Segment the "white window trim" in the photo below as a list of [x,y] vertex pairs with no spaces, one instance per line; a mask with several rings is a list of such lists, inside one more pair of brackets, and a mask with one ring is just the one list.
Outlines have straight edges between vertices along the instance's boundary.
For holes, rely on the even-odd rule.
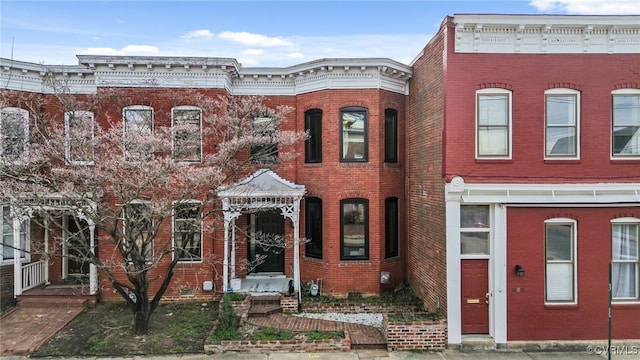
[[[554,218],[545,220],[544,258],[544,277],[545,281],[544,288],[544,293],[545,305],[555,306],[572,305],[578,304],[578,265],[577,249],[578,229],[576,220],[569,218]],[[547,254],[546,235],[546,224],[570,224],[572,227],[572,247],[573,283],[573,301],[560,301],[562,300],[550,301],[547,300],[547,265],[548,263],[546,259]]]
[[171,113],[171,117],[172,135],[171,139],[172,145],[172,154],[175,154],[175,143],[174,120],[174,111],[187,110],[196,110],[200,112],[200,122],[199,126],[200,136],[200,152],[198,160],[184,159],[173,159],[178,162],[195,163],[201,163],[203,159],[203,112],[200,107],[188,105],[178,106],[172,108]]
[[613,128],[614,124],[613,111],[613,97],[616,95],[636,95],[640,96],[640,89],[619,89],[611,92],[611,99],[610,103],[611,107],[610,115],[611,117],[610,130],[610,159],[613,160],[623,161],[626,160],[640,160],[640,155],[625,156],[615,155],[613,153]]
[[[580,150],[581,148],[580,143],[581,103],[580,92],[574,89],[562,88],[555,88],[544,91],[544,109],[545,127],[543,137],[544,135],[544,143],[543,154],[545,160],[576,160],[580,159]],[[562,95],[575,96],[576,100],[575,118],[576,140],[576,155],[569,155],[553,156],[547,155],[547,151],[546,147],[547,143],[547,118],[546,120],[547,112],[546,106],[547,95]]]
[[[475,122],[475,156],[476,160],[508,160],[512,159],[512,149],[513,143],[512,134],[513,130],[512,119],[513,114],[512,101],[512,91],[501,88],[484,88],[486,89],[477,90],[475,94],[475,112],[474,116]],[[479,110],[479,95],[490,95],[492,94],[497,95],[507,95],[508,101],[508,115],[507,155],[502,156],[488,155],[480,155],[479,152],[479,116],[478,118]]]
[[123,134],[126,133],[126,118],[125,114],[127,110],[134,110],[132,111],[141,110],[150,110],[152,115],[151,120],[151,131],[153,131],[154,127],[155,120],[154,119],[155,115],[153,107],[145,105],[131,105],[123,108],[122,111],[123,130]]
[[[30,222],[27,217],[26,219],[21,219],[20,223],[26,222],[25,227],[25,248],[20,250],[25,251],[25,257],[20,259],[20,263],[28,263],[31,261],[30,244]],[[3,265],[14,264],[14,258],[4,260],[3,249],[4,243],[0,240],[0,264]],[[4,207],[11,207],[7,205],[0,205],[0,224],[4,225],[5,221],[14,219],[13,212],[10,208],[10,214],[11,214],[9,219],[4,219]],[[0,234],[1,237],[4,234]]]
[[[481,228],[477,227],[469,228],[463,227],[459,223],[459,232],[460,236],[463,232],[469,232],[488,233],[489,249],[489,254],[462,254],[461,251],[459,253],[460,259],[490,259],[491,257],[493,242],[494,242],[493,235],[493,207],[491,204],[479,203],[461,203],[459,208],[463,208],[465,206],[487,206],[489,210],[489,227],[485,228]],[[462,209],[459,210],[462,212]]]
[[[176,255],[176,251],[175,226],[175,219],[176,221],[175,212],[175,205],[186,204],[197,204],[202,207],[202,202],[195,200],[184,200],[182,201],[174,202],[173,204],[174,206],[172,212],[172,231],[171,235],[172,239],[172,246],[174,250],[172,253],[172,259],[175,259]],[[200,221],[200,260],[182,260],[178,259],[178,263],[187,263],[191,264],[198,263],[203,263],[204,259],[204,239],[203,237],[204,233],[203,224],[203,220],[201,216]]]
[[[28,156],[30,148],[29,127],[29,112],[25,109],[14,107],[6,107],[0,109],[0,113],[11,113],[20,115],[23,119],[23,130],[25,138],[25,142],[23,150],[23,154]],[[10,161],[4,163],[4,148],[0,145],[0,158],[3,163],[10,165],[19,165],[23,163],[19,161],[12,162]],[[0,121],[0,137],[2,137],[2,141],[0,144],[4,143],[4,136],[3,121]]]
[[[612,303],[621,304],[640,304],[640,289],[638,288],[640,285],[640,258],[637,263],[636,270],[636,291],[639,293],[637,298],[612,298]],[[635,224],[640,226],[640,218],[628,217],[621,218],[611,219],[611,225],[620,224]],[[611,246],[613,246],[613,237],[611,240]],[[611,259],[611,263],[613,264],[613,259]],[[640,243],[637,245],[640,246]],[[613,250],[612,255],[613,257]]]
[[[95,120],[94,113],[90,111],[85,111],[79,110],[77,111],[73,111],[65,112],[64,116],[65,122],[65,159],[68,164],[75,165],[94,165],[95,152],[95,148],[93,145],[95,125]],[[69,131],[69,122],[71,113],[73,117],[80,116],[86,116],[90,117],[91,121],[91,137],[92,145],[91,160],[87,161],[70,161],[71,153],[71,139]]]
[[[152,203],[150,201],[140,200],[133,200],[126,205],[122,207],[123,215],[123,235],[125,235],[128,227],[128,223],[127,207],[135,205],[143,204],[147,206],[152,207]],[[153,263],[155,260],[155,238],[151,243],[151,259],[144,262],[148,263]],[[151,224],[152,228],[154,226],[153,219],[151,219],[152,223]],[[130,263],[130,259],[126,259],[127,262]]]

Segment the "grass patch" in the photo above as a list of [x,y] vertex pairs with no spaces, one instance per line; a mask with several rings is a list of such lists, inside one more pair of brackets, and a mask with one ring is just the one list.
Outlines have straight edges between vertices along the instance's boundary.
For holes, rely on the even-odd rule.
[[280,329],[272,327],[266,327],[258,330],[258,331],[251,335],[250,339],[256,341],[282,340],[290,340],[294,338],[294,332],[287,330]]
[[246,296],[245,294],[238,293],[232,292],[228,292],[223,295],[223,299],[225,299],[229,301],[241,301],[245,300]]
[[172,303],[159,306],[151,316],[149,333],[140,337],[133,333],[133,312],[123,303],[100,303],[94,308],[87,309],[40,348],[32,357],[56,356],[61,357],[86,356],[109,356],[199,353],[203,351],[204,342],[211,330],[218,311],[218,303]]
[[431,321],[436,321],[440,320],[441,316],[436,313],[418,313],[406,312],[408,313],[394,314],[388,316],[388,320],[394,322],[410,322]]

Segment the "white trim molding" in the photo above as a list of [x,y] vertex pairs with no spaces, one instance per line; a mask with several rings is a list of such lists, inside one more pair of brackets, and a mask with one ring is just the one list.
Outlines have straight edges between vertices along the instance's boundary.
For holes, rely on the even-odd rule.
[[452,17],[455,28],[455,53],[527,53],[531,54],[556,53],[567,53],[636,54],[640,53],[640,16],[629,15],[619,16],[614,15],[606,16],[529,15],[499,15],[457,14]]
[[482,183],[466,184],[462,178],[456,177],[444,187],[448,198],[458,196],[466,203],[492,203],[515,204],[633,204],[640,205],[640,183],[615,183],[551,184],[547,183],[541,184],[516,184]]

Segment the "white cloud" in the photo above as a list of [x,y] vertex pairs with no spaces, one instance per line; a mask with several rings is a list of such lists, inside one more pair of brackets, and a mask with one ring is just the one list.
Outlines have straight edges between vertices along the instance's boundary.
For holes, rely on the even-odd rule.
[[636,0],[531,0],[529,4],[534,7],[543,12],[554,13],[558,12],[572,14],[579,14],[583,15],[588,14],[615,15],[613,14],[621,15],[640,14],[640,1]]
[[190,31],[183,35],[182,36],[183,39],[203,39],[208,40],[212,38],[213,38],[214,34],[209,30],[203,29],[198,30]]
[[244,54],[247,55],[262,55],[264,54],[264,50],[260,49],[247,49],[241,52]]
[[94,47],[92,48],[80,49],[78,53],[80,54],[103,55],[155,55],[159,53],[159,49],[156,47],[148,45],[127,45],[121,49],[107,48]]
[[287,57],[295,59],[303,58],[304,56],[305,55],[299,52],[295,52],[287,55]]
[[221,39],[239,43],[250,46],[262,46],[266,47],[289,46],[291,45],[291,42],[279,37],[271,37],[260,34],[257,34],[245,32],[234,32],[226,31],[219,34],[218,37]]

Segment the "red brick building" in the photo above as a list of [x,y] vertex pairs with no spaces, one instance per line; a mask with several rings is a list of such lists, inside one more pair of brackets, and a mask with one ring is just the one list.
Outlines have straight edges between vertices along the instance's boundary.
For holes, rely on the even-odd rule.
[[407,281],[419,290],[429,307],[447,309],[449,344],[461,344],[464,334],[488,334],[498,345],[521,340],[584,340],[607,339],[609,262],[613,263],[613,339],[640,339],[640,314],[638,234],[640,226],[640,46],[637,17],[573,16],[456,15],[445,19],[439,31],[414,62],[407,111],[407,146],[408,162],[407,209],[408,232]]
[[[160,126],[171,126],[172,112],[197,107],[177,108],[167,99],[193,88],[207,95],[265,95],[269,106],[288,105],[296,109],[279,123],[286,129],[311,132],[311,139],[298,145],[299,157],[270,172],[259,170],[240,184],[256,185],[265,196],[275,198],[283,190],[286,200],[273,207],[281,213],[251,213],[252,199],[242,198],[241,193],[220,188],[220,200],[227,205],[224,216],[202,239],[200,256],[217,255],[225,261],[215,269],[203,264],[179,264],[180,276],[189,287],[172,287],[166,296],[177,298],[209,297],[230,287],[242,289],[261,276],[322,283],[321,292],[343,297],[349,293],[377,294],[403,283],[411,284],[431,311],[439,311],[447,317],[449,345],[459,345],[466,334],[486,334],[498,345],[521,340],[591,340],[607,338],[609,266],[612,262],[614,339],[640,339],[640,292],[640,29],[637,16],[565,16],[457,15],[445,18],[439,30],[410,66],[387,59],[325,59],[284,68],[243,68],[233,59],[195,58],[80,56],[78,66],[50,66],[1,59],[0,79],[9,98],[27,94],[51,102],[52,95],[42,84],[46,70],[66,78],[71,91],[79,96],[114,88],[128,106],[114,106],[94,115],[96,123],[120,117],[123,111],[152,111]],[[29,286],[12,286],[13,278],[25,279],[25,266],[36,263],[51,283],[79,272],[91,278],[91,291],[106,299],[119,296],[99,286],[102,280],[94,268],[75,269],[72,264],[44,259],[4,248],[2,252],[2,294],[18,295]],[[234,265],[257,254],[250,234],[261,229],[312,240],[286,249],[248,274]],[[47,232],[14,220],[4,226],[3,241],[41,241]],[[2,110],[23,116],[28,129],[30,112],[10,100]],[[156,99],[152,108],[140,107],[140,99]],[[247,230],[247,236],[229,231],[236,226]],[[55,117],[64,122],[64,112],[52,110]],[[171,242],[171,224],[167,224],[166,240]],[[203,140],[203,152],[214,145]]]

